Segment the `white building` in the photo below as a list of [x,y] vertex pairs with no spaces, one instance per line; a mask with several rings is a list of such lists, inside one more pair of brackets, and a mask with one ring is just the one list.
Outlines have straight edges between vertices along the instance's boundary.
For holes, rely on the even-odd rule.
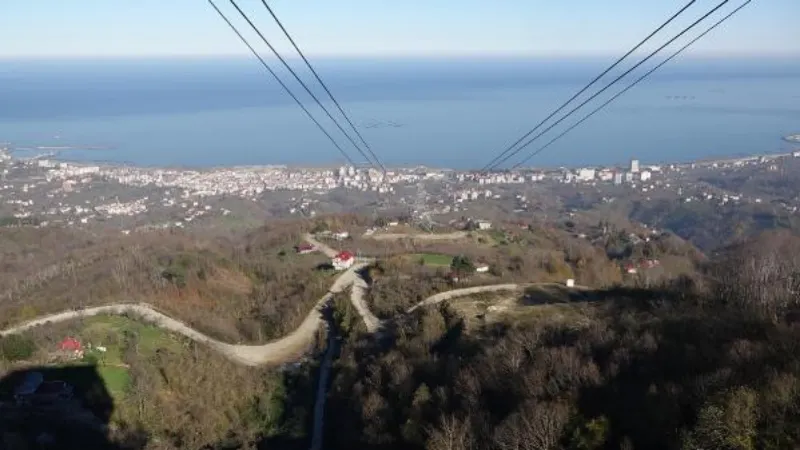
[[347,251],[342,251],[333,258],[332,259],[332,264],[334,268],[339,271],[346,270],[353,266],[355,262],[355,258],[353,254]]
[[594,180],[595,176],[595,169],[590,169],[584,168],[579,170],[578,177],[581,181],[589,181]]
[[644,182],[649,180],[651,178],[652,174],[650,171],[645,170],[640,173],[640,180]]
[[637,173],[640,171],[640,167],[639,160],[633,159],[630,163],[630,172],[633,173]]
[[615,185],[619,185],[622,184],[623,180],[623,174],[620,172],[618,172],[614,174],[614,183]]
[[477,222],[478,229],[483,230],[487,230],[491,229],[492,225],[492,223],[488,221],[482,220],[478,221]]

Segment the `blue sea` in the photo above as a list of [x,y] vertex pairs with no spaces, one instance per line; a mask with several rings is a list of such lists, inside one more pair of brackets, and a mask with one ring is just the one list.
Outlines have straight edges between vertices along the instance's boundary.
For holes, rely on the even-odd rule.
[[[0,143],[7,142],[14,148],[42,146],[102,147],[98,149],[62,151],[61,159],[106,161],[150,166],[291,165],[340,165],[344,159],[257,62],[249,59],[195,59],[151,60],[0,60]],[[381,60],[317,60],[315,66],[381,160],[389,166],[423,165],[464,169],[482,167],[607,66],[614,58],[587,59]],[[647,162],[682,161],[709,157],[786,151],[792,148],[781,136],[800,132],[800,59],[684,60],[672,63],[529,162],[535,166],[616,164],[634,157]],[[285,72],[279,72],[356,160],[358,154]],[[313,80],[300,64],[295,64],[304,80]],[[532,151],[548,141],[549,134],[527,149]],[[314,88],[320,100],[326,98],[322,89]],[[609,90],[601,99],[607,98],[622,87]],[[579,119],[580,114],[562,124],[566,126]]]

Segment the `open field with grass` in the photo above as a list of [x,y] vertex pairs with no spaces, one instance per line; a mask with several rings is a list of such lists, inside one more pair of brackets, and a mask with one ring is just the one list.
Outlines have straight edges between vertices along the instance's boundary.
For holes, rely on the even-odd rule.
[[[93,411],[105,411],[103,420],[119,430],[135,424],[147,430],[153,442],[171,443],[165,447],[204,448],[218,443],[233,430],[243,443],[262,433],[269,432],[282,418],[277,408],[284,400],[283,378],[277,370],[238,366],[204,346],[141,321],[135,317],[99,315],[68,322],[50,324],[18,335],[33,344],[34,352],[23,360],[0,362],[0,379],[5,379],[6,375],[27,370],[43,371],[47,380],[64,381],[75,387],[76,398]],[[59,343],[68,336],[79,340],[84,350],[83,357],[59,351]],[[18,383],[13,381],[0,388],[0,394],[11,392]],[[252,404],[274,409],[264,412]]]
[[453,261],[453,257],[449,255],[433,253],[419,253],[415,254],[409,255],[409,258],[416,262],[422,261],[423,264],[428,266],[435,267],[449,267]]

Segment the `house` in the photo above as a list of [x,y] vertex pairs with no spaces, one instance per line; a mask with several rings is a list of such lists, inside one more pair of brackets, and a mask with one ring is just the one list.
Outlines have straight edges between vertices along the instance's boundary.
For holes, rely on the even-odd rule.
[[488,221],[482,220],[480,220],[476,222],[476,223],[479,230],[487,230],[491,229],[492,225],[492,223]]
[[83,357],[83,347],[81,343],[76,339],[71,337],[67,337],[60,342],[58,347],[60,351],[71,356],[79,357]]
[[484,264],[485,265],[480,265],[476,266],[475,271],[478,273],[485,273],[489,272],[489,266]]
[[638,272],[636,266],[632,264],[627,264],[625,267],[625,272],[629,274],[635,274]]
[[333,234],[333,238],[337,240],[341,240],[348,239],[350,236],[349,232],[345,231],[341,232],[338,232]]
[[296,246],[295,249],[298,254],[306,254],[311,253],[317,250],[317,248],[313,245],[307,243],[303,243]]
[[344,270],[348,269],[354,265],[355,261],[355,256],[351,252],[347,251],[343,251],[338,254],[332,259],[332,263],[333,267],[337,270]]

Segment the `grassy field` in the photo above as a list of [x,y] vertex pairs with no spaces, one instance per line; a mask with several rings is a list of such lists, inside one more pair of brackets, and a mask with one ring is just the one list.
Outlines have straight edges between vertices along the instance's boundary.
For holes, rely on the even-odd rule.
[[449,267],[452,263],[453,257],[449,255],[428,253],[424,253],[420,254],[414,254],[409,256],[416,261],[422,260],[423,264],[434,267]]
[[[173,352],[180,352],[184,347],[178,339],[156,327],[130,318],[119,316],[95,316],[86,319],[82,328],[76,333],[76,337],[87,347],[91,344],[92,348],[85,351],[84,361],[97,364],[97,370],[115,401],[121,400],[125,397],[127,389],[130,384],[130,375],[128,366],[124,359],[124,353],[130,346],[140,356],[146,358],[154,356],[159,349],[169,350]],[[106,352],[97,351],[96,346],[106,347]]]

